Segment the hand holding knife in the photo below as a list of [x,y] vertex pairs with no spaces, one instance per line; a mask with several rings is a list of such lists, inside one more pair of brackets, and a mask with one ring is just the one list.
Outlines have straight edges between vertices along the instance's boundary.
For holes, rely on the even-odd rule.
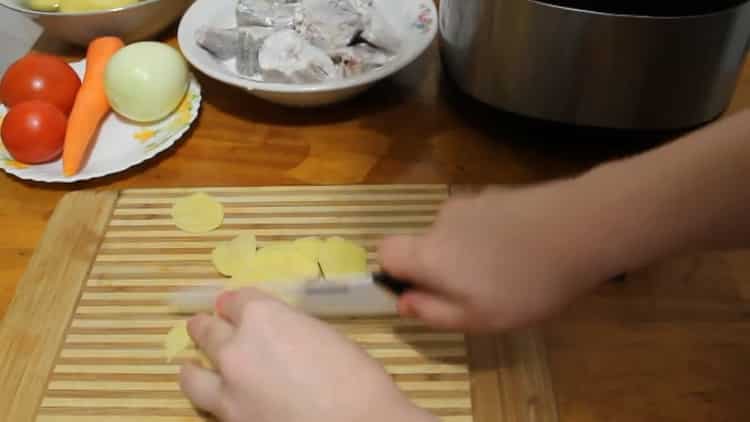
[[[365,316],[393,316],[398,315],[397,307],[398,297],[413,287],[410,283],[396,278],[385,272],[357,275],[344,278],[303,280],[260,283],[250,286],[271,294],[312,315],[323,317]],[[168,302],[171,312],[179,314],[191,314],[214,311],[216,299],[224,290],[223,286],[205,286],[176,292]]]

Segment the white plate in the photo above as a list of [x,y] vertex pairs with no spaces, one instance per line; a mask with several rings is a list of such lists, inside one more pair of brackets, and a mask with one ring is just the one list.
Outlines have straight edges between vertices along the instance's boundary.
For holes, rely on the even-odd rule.
[[[188,93],[183,103],[178,110],[162,121],[150,124],[140,124],[126,120],[113,112],[106,118],[102,125],[90,155],[83,169],[76,176],[69,177],[63,176],[62,160],[38,165],[25,165],[13,160],[0,141],[0,169],[22,179],[43,182],[69,183],[102,177],[123,171],[150,159],[173,146],[188,129],[198,116],[201,100],[201,87],[192,75]],[[71,63],[71,67],[82,77],[85,70],[85,61]],[[8,110],[0,104],[0,121]]]
[[225,27],[236,27],[235,7],[238,0],[196,0],[184,16],[179,26],[178,39],[181,50],[187,59],[199,70],[212,78],[237,87],[243,88],[260,97],[270,101],[286,105],[299,106],[311,106],[334,103],[355,95],[378,81],[391,75],[415,61],[431,44],[437,33],[437,11],[432,0],[375,0],[381,3],[390,20],[397,23],[395,29],[402,42],[402,47],[396,58],[381,68],[355,77],[312,84],[296,84],[263,82],[251,80],[240,75],[234,69],[234,60],[220,61],[199,46],[195,38],[196,32],[201,26],[207,25]]

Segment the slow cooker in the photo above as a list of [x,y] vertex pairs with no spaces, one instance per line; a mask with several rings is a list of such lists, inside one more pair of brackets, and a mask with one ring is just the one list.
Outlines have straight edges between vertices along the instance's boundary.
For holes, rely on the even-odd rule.
[[730,102],[738,80],[750,39],[750,1],[716,0],[697,2],[667,2],[635,0],[440,0],[440,24],[443,58],[449,74],[466,93],[494,107],[531,117],[571,124],[610,128],[653,130],[681,129],[702,124],[719,116]]

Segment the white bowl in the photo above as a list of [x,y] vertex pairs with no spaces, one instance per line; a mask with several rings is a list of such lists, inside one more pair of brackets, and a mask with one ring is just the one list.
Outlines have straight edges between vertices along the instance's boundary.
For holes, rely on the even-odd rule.
[[350,78],[311,84],[272,83],[249,80],[236,73],[229,63],[219,61],[197,44],[195,35],[198,28],[204,25],[212,25],[224,27],[236,27],[235,8],[236,0],[196,0],[185,14],[179,26],[178,35],[179,45],[188,61],[198,69],[210,77],[228,84],[245,89],[254,95],[277,104],[299,107],[308,107],[332,104],[349,99],[371,87],[374,83],[395,73],[416,60],[431,44],[437,34],[437,13],[433,0],[378,0],[393,20],[401,24],[397,31],[403,34],[402,47],[396,58],[381,68]]
[[32,10],[26,7],[23,0],[0,0],[0,5],[29,16],[42,26],[52,35],[64,41],[81,46],[87,46],[94,38],[111,35],[121,37],[126,43],[148,39],[158,34],[178,19],[192,2],[192,0],[145,0],[133,5],[114,9],[79,13],[44,12]]

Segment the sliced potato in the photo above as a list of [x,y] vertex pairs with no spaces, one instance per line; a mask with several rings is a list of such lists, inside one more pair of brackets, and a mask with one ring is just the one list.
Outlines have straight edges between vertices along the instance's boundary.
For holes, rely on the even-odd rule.
[[212,252],[212,262],[215,268],[220,274],[231,277],[235,273],[234,268],[234,263],[230,251],[229,243],[223,242],[216,246]]
[[295,244],[291,241],[278,241],[280,242],[275,242],[265,246],[258,251],[267,251],[277,249],[284,249],[293,248]]
[[222,274],[230,277],[248,268],[250,261],[256,252],[256,236],[250,233],[244,233],[229,242],[220,243],[212,252],[212,262],[217,271]]
[[323,242],[320,238],[316,237],[307,237],[298,239],[293,242],[294,247],[302,254],[309,258],[313,261],[317,263],[319,259],[319,255]]
[[[180,321],[166,335],[164,343],[164,350],[165,356],[168,362],[172,362],[177,357],[188,350],[196,347],[187,330],[187,321]],[[198,359],[204,367],[209,369],[214,368],[212,364],[202,351],[198,349]]]
[[169,331],[165,338],[164,345],[164,350],[165,356],[168,362],[172,362],[179,354],[194,346],[193,342],[187,331],[187,321],[180,321]]
[[249,263],[249,268],[242,270],[232,278],[232,287],[242,287],[264,282],[285,281],[294,281],[302,279],[311,279],[319,276],[319,269],[317,263],[301,253],[292,244],[274,245],[259,250]]
[[222,224],[224,217],[223,206],[214,198],[204,193],[197,193],[190,196],[178,199],[174,204],[172,210],[172,217],[176,226],[182,230],[189,233],[206,233],[215,230]]
[[338,237],[330,237],[324,242],[319,253],[319,263],[325,277],[332,278],[357,274],[364,273],[368,271],[367,260],[367,251],[360,245],[354,242]]
[[233,263],[233,272],[236,273],[242,271],[242,269],[249,267],[249,263],[255,255],[257,250],[257,243],[256,236],[251,233],[243,233],[238,236],[229,243],[229,248]]

